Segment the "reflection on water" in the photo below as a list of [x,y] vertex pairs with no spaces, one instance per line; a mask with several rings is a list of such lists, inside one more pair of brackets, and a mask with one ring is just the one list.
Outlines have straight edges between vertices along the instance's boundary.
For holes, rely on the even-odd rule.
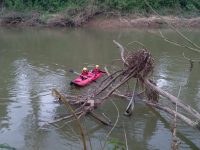
[[[113,60],[119,58],[118,50],[112,41],[114,39],[119,41],[128,48],[133,49],[141,46],[132,44],[126,45],[133,41],[140,41],[148,47],[155,58],[156,65],[153,77],[159,87],[166,90],[177,96],[179,87],[182,87],[180,98],[200,111],[200,97],[199,64],[194,64],[194,69],[190,71],[188,62],[182,56],[183,50],[187,56],[197,58],[197,55],[186,50],[166,43],[157,38],[154,34],[158,34],[158,30],[123,30],[119,31],[115,30],[111,31],[82,29],[59,29],[55,30],[49,29],[0,29],[0,109],[0,143],[6,143],[21,150],[26,149],[34,150],[38,149],[47,150],[82,149],[75,122],[67,123],[62,122],[53,126],[46,123],[53,120],[56,116],[67,113],[64,106],[57,104],[51,94],[51,89],[56,88],[66,93],[79,93],[89,90],[86,88],[82,89],[70,88],[69,82],[76,76],[68,72],[69,69],[79,70],[88,63],[101,65],[108,64]],[[125,141],[124,132],[124,128],[127,135],[129,149],[170,149],[171,139],[171,134],[170,127],[157,115],[150,109],[144,105],[139,103],[134,111],[134,115],[130,118],[123,116],[126,104],[123,100],[115,97],[120,113],[120,121],[112,133],[109,140]],[[105,127],[89,117],[87,117],[81,120],[90,137],[90,141],[93,149],[100,149],[105,142],[105,138],[111,127]],[[182,142],[181,149],[196,149],[200,148],[199,133],[183,124],[178,122],[178,129],[182,134],[180,137]],[[112,103],[108,102],[103,107],[98,110],[98,114],[104,112],[115,123],[117,113]],[[199,42],[200,31],[190,31],[182,31],[186,34],[194,41]],[[178,36],[173,32],[169,30],[163,30],[163,34],[170,38],[182,42]],[[163,113],[163,116],[170,121],[168,116]],[[98,83],[94,83],[90,86],[96,87]]]

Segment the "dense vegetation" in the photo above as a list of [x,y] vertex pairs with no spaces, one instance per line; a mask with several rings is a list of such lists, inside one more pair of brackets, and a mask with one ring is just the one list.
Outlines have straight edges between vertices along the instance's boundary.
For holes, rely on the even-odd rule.
[[[149,7],[145,4],[145,0],[4,0],[0,2],[1,8],[4,8],[17,11],[31,10],[42,11],[54,12],[62,10],[66,8],[78,8],[88,6],[93,6],[103,10],[118,10],[127,12],[133,12],[138,11],[149,12]],[[151,6],[155,9],[159,11],[167,9],[170,9],[176,11],[181,11],[179,10],[187,11],[200,12],[200,0],[147,0]]]

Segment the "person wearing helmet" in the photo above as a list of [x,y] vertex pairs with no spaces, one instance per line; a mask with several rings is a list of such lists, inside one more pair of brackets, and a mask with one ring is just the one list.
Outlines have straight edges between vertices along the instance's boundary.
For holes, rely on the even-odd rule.
[[103,73],[107,73],[105,71],[101,71],[99,68],[99,65],[95,65],[95,67],[92,71],[92,73],[96,75],[101,72]]
[[82,70],[82,72],[80,76],[82,79],[82,80],[87,79],[88,73],[89,73],[87,68],[85,66]]
[[98,74],[100,70],[99,69],[99,65],[95,65],[94,70],[93,68],[92,73],[96,75],[97,74]]

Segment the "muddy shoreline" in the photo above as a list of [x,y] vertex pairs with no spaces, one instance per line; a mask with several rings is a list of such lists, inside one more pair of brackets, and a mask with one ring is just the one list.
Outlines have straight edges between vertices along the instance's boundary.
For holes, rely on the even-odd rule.
[[81,12],[82,14],[77,16],[69,17],[67,17],[61,14],[52,14],[48,16],[42,16],[41,14],[37,13],[32,13],[24,15],[25,14],[19,14],[15,13],[0,17],[0,26],[8,27],[12,26],[21,27],[26,27],[24,26],[31,27],[80,27],[99,28],[103,29],[116,28],[157,28],[167,27],[168,23],[178,28],[180,27],[185,28],[199,28],[200,26],[200,17],[191,18],[187,18],[174,16],[163,16],[161,19],[160,16],[152,16],[146,17],[133,14],[134,15],[122,16],[110,16],[108,17],[103,14],[99,13],[101,12],[95,12],[89,11],[87,12]]

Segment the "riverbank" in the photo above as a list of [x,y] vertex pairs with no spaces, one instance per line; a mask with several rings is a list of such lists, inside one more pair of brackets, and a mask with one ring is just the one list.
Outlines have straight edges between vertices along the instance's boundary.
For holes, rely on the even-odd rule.
[[136,16],[135,15],[128,17],[124,17],[104,18],[96,18],[91,20],[84,25],[84,26],[88,27],[103,28],[120,28],[118,27],[125,28],[158,28],[167,27],[168,25],[168,23],[174,26],[174,27],[181,28],[189,27],[190,28],[196,28],[200,27],[200,17],[190,18],[186,18],[174,16],[163,16],[162,18],[159,16],[148,16],[150,17]]
[[63,14],[42,14],[34,12],[29,13],[25,14],[17,13],[15,12],[9,13],[0,17],[0,26],[20,26],[53,27],[79,27],[102,28],[107,29],[112,28],[120,28],[118,27],[125,28],[158,28],[167,27],[167,23],[168,23],[178,28],[181,27],[197,28],[200,27],[200,17],[196,17],[190,18],[174,16],[163,16],[162,18],[159,16],[152,15],[147,17],[136,14],[122,15],[124,16],[115,15],[111,15],[107,16],[107,15],[98,11],[88,9],[86,10],[74,10],[70,12],[67,12],[67,15]]

